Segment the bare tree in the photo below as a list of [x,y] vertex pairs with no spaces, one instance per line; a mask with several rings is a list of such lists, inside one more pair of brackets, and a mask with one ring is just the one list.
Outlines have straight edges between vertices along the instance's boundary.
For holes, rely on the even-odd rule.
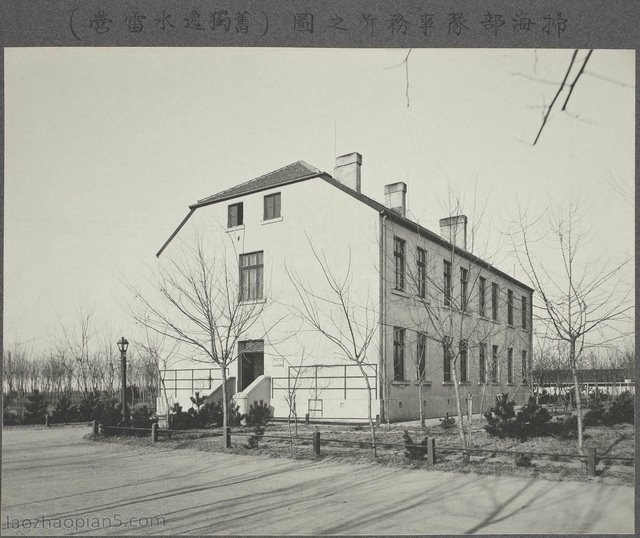
[[314,257],[324,277],[323,287],[321,291],[315,291],[310,283],[305,281],[290,268],[285,268],[300,300],[300,306],[296,308],[297,314],[309,324],[313,330],[319,333],[338,349],[343,358],[357,366],[366,386],[367,394],[367,410],[374,454],[376,454],[376,443],[375,426],[372,417],[372,389],[367,368],[368,353],[378,326],[376,318],[377,306],[368,295],[361,297],[353,287],[353,275],[351,269],[351,254],[349,254],[347,267],[343,276],[335,275],[324,255],[315,249],[308,235],[307,240]]
[[629,294],[630,285],[622,274],[630,259],[614,265],[602,260],[585,259],[583,248],[588,238],[588,232],[583,225],[584,210],[579,202],[572,201],[565,206],[551,202],[546,216],[529,223],[526,212],[518,205],[518,216],[514,221],[515,230],[511,235],[514,251],[523,270],[527,275],[540,299],[535,311],[538,322],[549,328],[549,339],[568,345],[568,365],[571,370],[576,398],[578,425],[578,447],[582,454],[584,445],[578,367],[586,348],[605,345],[629,334],[620,324],[628,322],[631,308]]
[[87,307],[86,303],[80,303],[78,311],[79,325],[73,329],[68,328],[61,324],[62,341],[58,346],[58,351],[61,356],[72,358],[74,364],[72,370],[78,386],[85,396],[90,392],[91,372],[91,364],[93,360],[92,354],[91,343],[96,334],[92,320],[95,311]]
[[150,332],[148,326],[143,327],[145,333],[144,340],[137,341],[136,344],[149,355],[155,367],[155,374],[157,378],[158,389],[163,400],[168,420],[168,414],[171,407],[168,393],[166,385],[166,379],[167,371],[172,365],[180,346],[180,341],[167,337],[154,331]]
[[[221,370],[223,402],[223,427],[228,426],[227,370],[236,358],[236,345],[250,329],[254,328],[268,304],[268,300],[242,300],[241,281],[237,277],[238,269],[231,270],[223,251],[217,251],[215,256],[206,250],[202,240],[197,237],[192,245],[186,245],[179,256],[170,260],[166,267],[159,265],[156,270],[151,270],[150,282],[160,296],[155,298],[143,295],[141,291],[130,285],[130,289],[136,295],[132,311],[134,319],[144,328],[191,348],[194,360],[216,365]],[[267,297],[265,290],[260,288],[260,297]]]

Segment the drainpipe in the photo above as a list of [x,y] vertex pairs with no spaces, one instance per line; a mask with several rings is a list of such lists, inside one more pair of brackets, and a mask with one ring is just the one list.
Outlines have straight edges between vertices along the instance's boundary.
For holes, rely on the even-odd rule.
[[380,408],[380,415],[381,419],[386,419],[384,402],[388,395],[386,393],[386,370],[384,367],[384,348],[385,342],[384,335],[384,331],[386,320],[386,274],[385,270],[386,266],[385,259],[386,232],[385,223],[387,216],[384,212],[380,212],[379,270],[380,277],[379,288],[379,340],[378,344],[379,350],[379,377],[381,380],[381,387],[379,388]]

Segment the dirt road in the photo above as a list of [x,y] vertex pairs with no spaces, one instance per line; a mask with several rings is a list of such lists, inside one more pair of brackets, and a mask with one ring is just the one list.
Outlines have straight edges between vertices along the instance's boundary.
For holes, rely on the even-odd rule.
[[86,426],[44,429],[5,428],[2,440],[2,535],[101,534],[432,534],[497,533],[632,533],[634,529],[634,488],[593,483],[554,482],[532,479],[482,476],[333,463],[268,459],[151,447],[134,447],[85,441],[82,437],[90,431]]

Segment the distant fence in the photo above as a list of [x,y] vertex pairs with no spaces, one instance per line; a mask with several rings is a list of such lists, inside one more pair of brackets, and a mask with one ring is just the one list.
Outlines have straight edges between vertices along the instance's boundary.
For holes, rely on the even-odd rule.
[[[273,439],[299,445],[308,445],[312,447],[314,456],[320,456],[322,446],[328,446],[332,444],[351,445],[361,449],[363,445],[370,447],[387,447],[420,450],[424,455],[428,465],[436,465],[438,461],[436,454],[440,452],[458,452],[462,454],[465,461],[469,463],[471,454],[477,453],[506,454],[517,456],[524,454],[528,456],[547,457],[556,457],[580,459],[586,462],[588,476],[596,476],[597,466],[600,461],[611,460],[634,462],[635,457],[626,457],[598,455],[595,447],[587,448],[587,454],[578,454],[499,450],[491,448],[484,449],[456,447],[438,447],[436,452],[436,439],[427,437],[425,444],[393,443],[382,441],[349,440],[332,437],[324,439],[319,431],[314,431],[311,437],[267,435],[261,435],[259,439]],[[138,428],[100,425],[97,420],[92,425],[95,436],[101,431],[107,435],[120,433],[126,435],[150,436],[153,443],[158,442],[160,435],[171,439],[173,435],[189,434],[210,437],[223,437],[223,448],[230,448],[232,436],[251,437],[256,435],[250,432],[232,432],[229,426],[218,431],[188,430],[173,430],[161,429],[154,423],[151,428]]]

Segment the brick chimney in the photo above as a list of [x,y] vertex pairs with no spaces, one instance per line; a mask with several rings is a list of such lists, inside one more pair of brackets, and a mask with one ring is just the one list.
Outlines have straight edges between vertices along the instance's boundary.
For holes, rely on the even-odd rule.
[[466,250],[467,246],[467,217],[464,215],[458,215],[445,218],[439,220],[441,236],[454,245],[463,249]]
[[337,157],[336,162],[336,179],[346,186],[359,193],[361,192],[361,175],[362,155],[356,152]]
[[385,196],[385,203],[388,208],[404,217],[406,214],[406,199],[407,185],[403,181],[384,186]]

